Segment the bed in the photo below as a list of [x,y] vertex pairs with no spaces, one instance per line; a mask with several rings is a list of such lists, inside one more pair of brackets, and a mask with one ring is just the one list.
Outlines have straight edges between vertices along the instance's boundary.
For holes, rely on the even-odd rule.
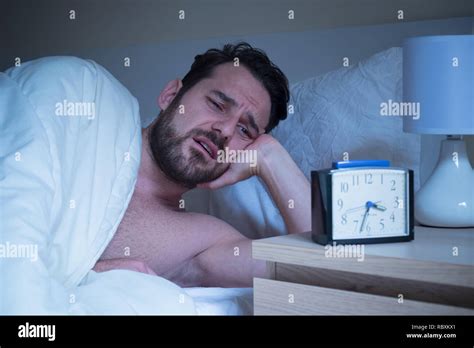
[[[183,288],[161,277],[123,270],[97,273],[91,270],[113,236],[128,206],[136,180],[141,148],[140,117],[137,99],[105,69],[93,61],[70,57],[48,57],[25,63],[0,74],[0,169],[1,245],[31,250],[25,255],[0,258],[0,314],[97,314],[252,315],[252,288]],[[308,178],[310,170],[325,167],[348,151],[354,159],[367,157],[389,159],[396,165],[409,167],[418,172],[420,146],[418,136],[401,133],[401,119],[379,117],[378,109],[381,101],[401,99],[401,48],[391,48],[356,65],[291,85],[293,112],[272,133],[289,151]],[[249,238],[263,238],[286,233],[282,217],[259,178],[253,178],[229,187],[210,192],[194,190],[186,196],[188,210],[208,213],[227,221]],[[75,107],[90,111],[80,116],[74,113]],[[409,145],[412,151],[403,150]]]
[[[130,200],[136,180],[140,156],[141,132],[138,102],[107,70],[94,62],[72,57],[48,57],[23,64],[0,74],[0,205],[2,209],[1,244],[9,254],[1,259],[0,314],[204,314],[235,315],[252,314],[252,289],[196,288],[184,289],[163,278],[124,270],[97,273],[91,270],[114,234]],[[74,113],[81,107],[81,115]]]

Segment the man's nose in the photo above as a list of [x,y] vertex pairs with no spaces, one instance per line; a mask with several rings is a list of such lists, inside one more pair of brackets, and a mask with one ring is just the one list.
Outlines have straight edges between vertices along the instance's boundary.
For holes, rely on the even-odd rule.
[[237,121],[231,120],[229,119],[224,122],[225,121],[218,121],[213,124],[212,127],[213,130],[219,133],[219,134],[225,141],[225,143],[228,143],[234,134],[237,123]]

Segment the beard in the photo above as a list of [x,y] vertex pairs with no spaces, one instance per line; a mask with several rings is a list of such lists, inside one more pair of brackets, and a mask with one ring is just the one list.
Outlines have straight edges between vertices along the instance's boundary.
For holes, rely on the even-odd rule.
[[151,151],[156,163],[163,173],[171,180],[187,188],[193,188],[198,184],[208,182],[217,178],[225,172],[228,167],[228,165],[210,159],[204,154],[192,147],[189,148],[189,154],[186,156],[184,149],[185,141],[189,139],[194,142],[193,137],[199,136],[203,136],[207,138],[215,144],[219,150],[223,149],[225,140],[214,132],[207,131],[200,129],[194,129],[183,135],[179,135],[173,124],[174,116],[174,112],[177,108],[172,106],[179,103],[172,103],[169,108],[161,112],[154,124],[151,127],[149,133],[149,143]]

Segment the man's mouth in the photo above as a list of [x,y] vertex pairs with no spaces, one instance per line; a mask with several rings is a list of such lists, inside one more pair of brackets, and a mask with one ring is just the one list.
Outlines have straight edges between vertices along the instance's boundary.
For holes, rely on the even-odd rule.
[[196,137],[192,139],[196,142],[196,143],[200,145],[209,156],[210,158],[215,160],[217,156],[217,148],[213,142],[206,138],[202,137]]

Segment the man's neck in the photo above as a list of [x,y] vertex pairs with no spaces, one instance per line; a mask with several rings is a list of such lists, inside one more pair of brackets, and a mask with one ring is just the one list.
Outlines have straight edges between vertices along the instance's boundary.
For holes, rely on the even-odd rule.
[[142,133],[141,158],[136,186],[135,187],[135,193],[145,196],[158,202],[164,206],[173,210],[179,210],[179,201],[184,193],[189,190],[189,189],[169,179],[162,171],[156,163],[152,154],[149,144],[148,132],[149,128],[143,128]]

